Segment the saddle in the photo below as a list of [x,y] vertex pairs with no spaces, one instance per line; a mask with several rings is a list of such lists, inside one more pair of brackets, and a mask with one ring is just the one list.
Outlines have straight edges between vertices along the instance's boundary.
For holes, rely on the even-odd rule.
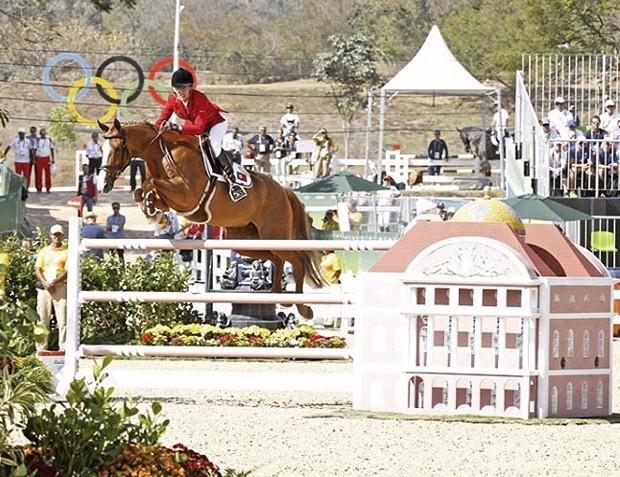
[[[221,182],[228,182],[227,178],[222,167],[215,157],[207,135],[202,135],[200,138],[200,148],[207,173]],[[248,188],[252,186],[252,180],[248,171],[239,164],[233,161],[233,159],[228,151],[221,151],[228,156],[230,163],[232,167],[234,183],[244,188]],[[230,197],[235,201],[236,201],[234,197]]]

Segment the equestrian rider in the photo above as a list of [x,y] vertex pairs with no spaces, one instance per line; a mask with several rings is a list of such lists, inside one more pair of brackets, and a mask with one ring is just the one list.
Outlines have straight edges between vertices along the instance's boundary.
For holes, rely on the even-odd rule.
[[[227,130],[227,121],[222,114],[224,111],[217,105],[211,102],[204,93],[194,89],[194,79],[191,73],[184,68],[180,68],[173,73],[171,81],[173,93],[168,98],[155,124],[165,129],[171,129],[180,130],[181,134],[194,135],[208,134],[214,155],[221,167],[229,183],[231,197],[236,201],[248,195],[242,186],[235,183],[235,177],[230,157],[223,151],[221,146],[223,137]],[[169,120],[173,113],[185,121],[181,129]]]

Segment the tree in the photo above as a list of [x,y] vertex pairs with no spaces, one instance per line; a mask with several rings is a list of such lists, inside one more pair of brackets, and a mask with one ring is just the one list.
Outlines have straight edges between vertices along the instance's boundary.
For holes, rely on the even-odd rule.
[[48,120],[50,124],[48,128],[50,135],[57,141],[61,143],[72,144],[76,141],[77,136],[74,127],[76,122],[65,104],[60,104],[52,109],[48,115]]
[[338,34],[329,37],[328,41],[332,48],[329,52],[321,53],[315,57],[313,64],[314,71],[313,76],[319,81],[329,84],[333,94],[334,103],[343,123],[345,157],[348,157],[350,127],[358,112],[366,106],[368,91],[379,86],[382,82],[381,76],[377,73],[376,64],[377,51],[374,44],[373,39],[359,34],[347,35]]

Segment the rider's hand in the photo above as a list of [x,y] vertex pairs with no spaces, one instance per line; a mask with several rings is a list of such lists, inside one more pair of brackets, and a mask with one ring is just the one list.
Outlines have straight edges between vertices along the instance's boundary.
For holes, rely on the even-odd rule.
[[179,126],[175,123],[168,121],[164,121],[163,123],[162,121],[161,128],[163,130],[179,130]]

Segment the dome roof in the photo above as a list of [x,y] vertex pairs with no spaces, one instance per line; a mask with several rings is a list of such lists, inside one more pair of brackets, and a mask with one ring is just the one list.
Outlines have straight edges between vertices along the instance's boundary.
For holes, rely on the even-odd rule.
[[506,223],[512,230],[521,235],[525,234],[525,228],[523,222],[515,211],[508,205],[498,200],[486,196],[483,198],[472,201],[459,208],[452,218],[452,222],[501,223]]

